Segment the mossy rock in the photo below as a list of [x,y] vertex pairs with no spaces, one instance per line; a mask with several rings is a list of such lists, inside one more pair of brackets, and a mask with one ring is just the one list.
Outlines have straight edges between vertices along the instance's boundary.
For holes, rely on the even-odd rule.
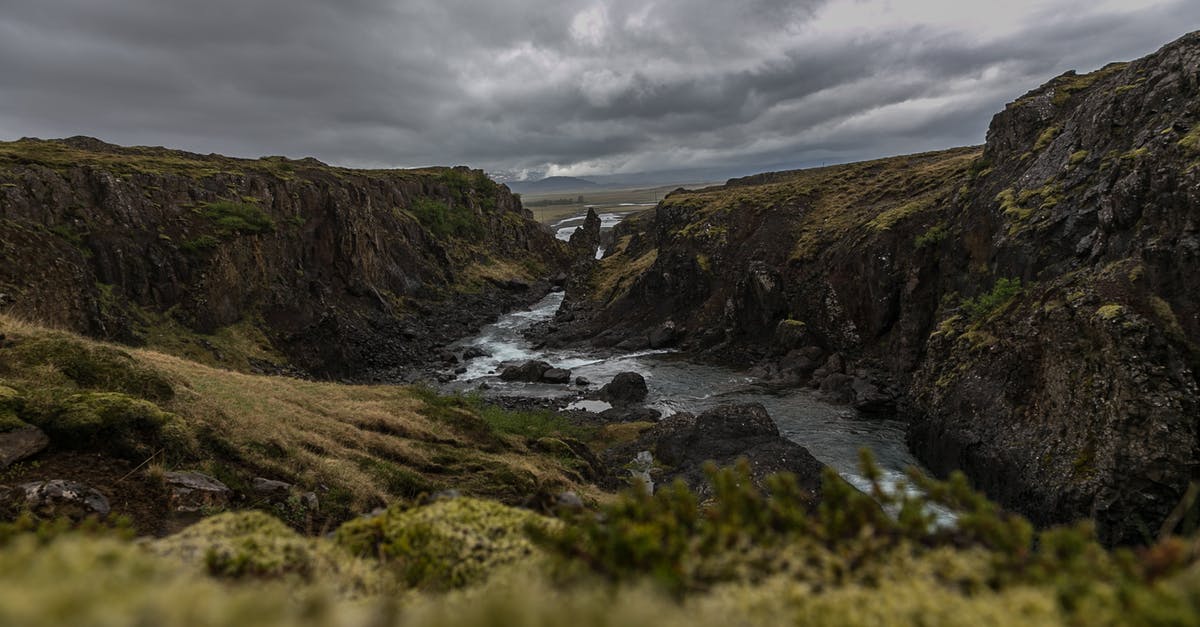
[[188,563],[202,565],[206,573],[214,577],[234,579],[293,579],[340,584],[341,588],[361,592],[370,592],[382,588],[389,578],[377,567],[352,556],[327,540],[301,536],[278,519],[259,511],[221,513],[205,519],[174,535],[155,542],[152,547],[156,553],[176,557]]
[[458,588],[484,581],[496,568],[532,558],[537,550],[525,532],[531,526],[547,527],[558,523],[530,511],[505,506],[495,502],[457,497],[410,510],[397,504],[380,515],[348,522],[336,532],[336,541],[357,556],[376,556],[392,564],[407,585],[437,589]]
[[56,446],[72,449],[98,451],[133,460],[146,459],[161,446],[173,444],[179,445],[184,438],[184,433],[176,417],[148,401],[113,392],[89,392],[71,395],[39,415],[29,415],[29,419],[46,432]]
[[79,340],[63,337],[46,337],[21,341],[9,352],[11,356],[0,361],[0,372],[12,372],[44,365],[51,365],[68,380],[78,386],[84,388],[117,391],[153,401],[163,401],[171,399],[175,393],[169,381],[157,373],[139,364],[126,352],[103,346],[90,346]]
[[28,425],[19,418],[24,402],[19,392],[11,388],[0,385],[0,433],[5,433]]

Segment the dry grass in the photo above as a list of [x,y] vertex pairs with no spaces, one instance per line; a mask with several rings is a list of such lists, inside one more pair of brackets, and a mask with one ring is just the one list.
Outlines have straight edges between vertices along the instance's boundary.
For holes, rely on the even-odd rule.
[[[516,503],[540,491],[574,490],[593,500],[599,491],[574,479],[569,460],[538,452],[523,439],[496,431],[471,404],[447,402],[410,387],[385,385],[351,385],[245,374],[216,368],[151,350],[130,350],[51,330],[9,315],[0,318],[0,331],[20,345],[29,339],[57,338],[80,351],[103,349],[128,355],[137,366],[169,382],[175,391],[171,399],[157,401],[161,408],[179,417],[198,450],[167,452],[169,469],[197,469],[214,474],[235,488],[257,475],[282,480],[313,490],[341,517],[373,508],[395,499],[450,488],[469,494]],[[100,388],[82,386],[63,376],[55,355],[35,364],[19,364],[0,353],[0,382],[25,394],[49,399]]]
[[941,209],[964,182],[971,165],[982,153],[978,147],[969,147],[937,152],[752,177],[738,184],[676,194],[664,201],[664,205],[681,205],[693,210],[692,225],[707,221],[723,224],[736,212],[769,210],[781,220],[780,228],[792,229],[796,242],[792,257],[799,260],[812,259],[831,243],[865,227],[875,230],[888,230],[901,223]]

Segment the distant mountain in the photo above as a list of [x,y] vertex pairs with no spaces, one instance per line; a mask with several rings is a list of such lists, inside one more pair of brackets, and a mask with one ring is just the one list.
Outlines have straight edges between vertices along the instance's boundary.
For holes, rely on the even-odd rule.
[[591,181],[575,177],[555,176],[535,181],[517,181],[508,183],[509,188],[514,192],[527,194],[538,193],[582,191],[598,188],[597,184]]

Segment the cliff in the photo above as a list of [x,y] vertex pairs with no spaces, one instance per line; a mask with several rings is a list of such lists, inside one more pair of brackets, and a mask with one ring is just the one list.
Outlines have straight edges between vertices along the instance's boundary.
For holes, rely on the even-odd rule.
[[1139,542],[1155,536],[1196,475],[1200,317],[1200,281],[1195,272],[1200,252],[1200,34],[1191,34],[1143,59],[1082,75],[1068,73],[1015,101],[993,119],[984,146],[819,169],[754,176],[705,190],[675,192],[653,210],[618,228],[617,241],[586,286],[568,299],[572,317],[587,320],[556,339],[638,347],[669,328],[671,340],[686,350],[748,365],[772,384],[817,386],[830,397],[873,411],[895,411],[910,420],[909,445],[939,475],[961,468],[986,492],[1042,524],[1092,517],[1106,543]]
[[538,226],[507,188],[468,168],[408,170],[353,170],[328,166],[310,158],[297,161],[276,157],[247,160],[153,148],[123,148],[81,137],[58,141],[25,140],[0,144],[0,310],[106,339],[150,345],[206,362],[264,371],[295,369],[323,376],[390,377],[434,354],[437,345],[465,333],[504,309],[538,296],[531,284],[560,271],[566,253],[551,235]]

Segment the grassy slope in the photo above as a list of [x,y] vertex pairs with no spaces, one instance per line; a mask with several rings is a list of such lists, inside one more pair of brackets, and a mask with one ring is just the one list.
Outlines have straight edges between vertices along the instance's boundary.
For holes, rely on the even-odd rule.
[[[256,475],[286,481],[318,493],[325,511],[334,519],[369,510],[393,499],[453,488],[465,494],[519,502],[541,492],[574,489],[589,497],[597,492],[579,481],[579,459],[542,453],[538,449],[566,450],[536,439],[581,433],[556,421],[554,415],[504,412],[468,400],[443,398],[422,389],[393,386],[355,386],[250,375],[218,369],[149,350],[129,350],[29,324],[6,316],[0,318],[0,330],[14,345],[0,350],[0,385],[16,390],[21,400],[18,417],[47,429],[52,437],[51,457],[82,451],[137,464],[153,457],[152,465],[173,469],[193,469],[212,473],[238,490]],[[108,424],[94,437],[72,438],[80,403],[113,402],[123,403],[115,416],[100,415]],[[171,416],[164,425],[139,431],[121,422],[147,404]],[[32,476],[52,462],[35,462],[12,468],[3,475],[13,481]],[[86,468],[79,479],[88,481]],[[119,494],[120,486],[107,486]]]
[[[784,256],[792,263],[811,262],[837,242],[862,239],[903,225],[920,225],[918,234],[945,232],[940,215],[954,199],[971,175],[972,165],[982,152],[978,146],[803,170],[765,174],[735,180],[726,185],[673,193],[659,204],[659,212],[687,216],[661,248],[684,245],[705,252],[696,261],[707,272],[724,270],[708,254],[735,257],[743,250],[729,239],[746,213],[767,214],[772,230],[785,229],[794,245]],[[591,280],[591,297],[606,304],[624,296],[640,275],[652,267],[660,250],[645,246],[654,242],[644,240],[642,248],[628,250],[629,239],[623,240],[601,263]],[[628,219],[632,222],[648,223],[655,212],[644,212]]]

